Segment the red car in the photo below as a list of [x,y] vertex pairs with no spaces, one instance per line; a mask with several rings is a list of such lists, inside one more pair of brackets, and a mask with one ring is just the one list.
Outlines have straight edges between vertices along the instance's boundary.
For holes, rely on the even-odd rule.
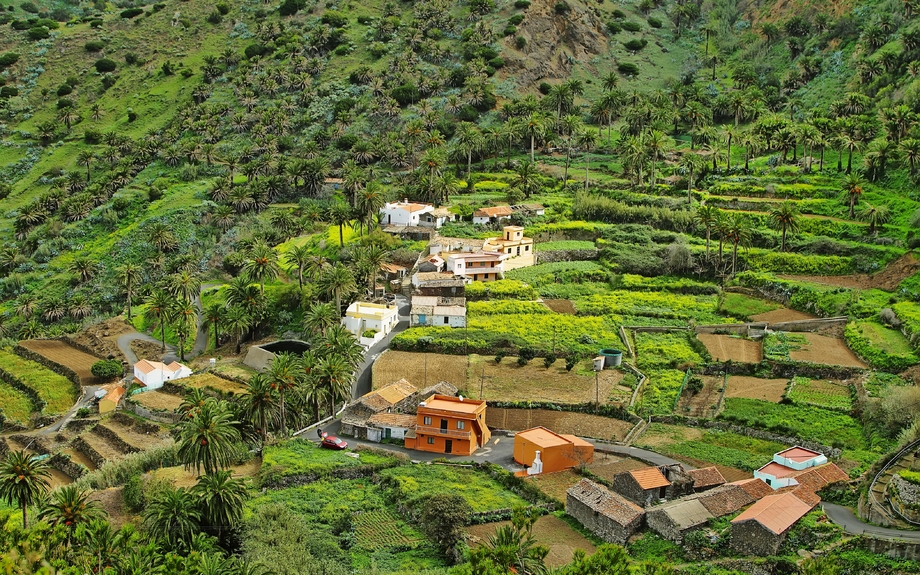
[[347,442],[337,437],[333,436],[326,436],[321,443],[321,447],[331,449],[339,450],[343,450],[347,448]]

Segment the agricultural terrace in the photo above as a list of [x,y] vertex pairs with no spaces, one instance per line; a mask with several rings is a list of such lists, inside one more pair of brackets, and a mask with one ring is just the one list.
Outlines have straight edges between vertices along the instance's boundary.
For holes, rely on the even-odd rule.
[[66,378],[35,362],[23,358],[5,350],[0,350],[0,369],[16,377],[27,387],[35,391],[39,398],[46,403],[42,413],[47,415],[60,414],[65,412],[72,407],[76,398],[74,384]]
[[705,353],[705,348],[688,329],[678,331],[661,333],[635,332],[633,336],[636,356],[636,365],[649,377],[643,388],[637,408],[641,414],[659,414],[670,413],[675,407],[680,395],[682,386],[687,376],[686,370],[702,365],[706,362],[700,352]]
[[731,361],[741,363],[759,363],[762,359],[762,347],[761,342],[748,339],[738,335],[731,335],[701,333],[696,336],[705,346],[714,361]]
[[841,339],[812,333],[769,332],[763,339],[763,353],[765,358],[777,361],[789,361],[811,363],[825,365],[862,368],[868,367],[846,345],[845,341]]
[[[554,568],[561,567],[570,563],[576,550],[581,550],[590,555],[596,550],[595,544],[576,530],[568,523],[561,518],[562,513],[541,516],[533,525],[532,534],[536,542],[545,546],[550,550],[545,560],[547,567]],[[470,545],[474,548],[481,544],[494,534],[498,527],[511,524],[509,522],[500,522],[466,527],[466,531],[471,537]],[[563,494],[562,501],[566,500]]]
[[338,469],[361,466],[381,467],[396,464],[399,460],[391,452],[369,449],[358,449],[353,454],[347,455],[340,451],[323,449],[313,442],[296,439],[277,444],[268,445],[263,449],[262,464],[262,477],[284,477],[301,475],[319,477],[328,475]]
[[7,420],[26,426],[29,422],[33,407],[31,400],[20,391],[14,388],[0,380],[0,411]]
[[855,354],[874,368],[889,371],[900,371],[917,364],[920,359],[908,340],[899,330],[893,329],[873,320],[865,320],[849,323],[845,329],[844,334],[847,345]]
[[178,381],[179,384],[189,388],[203,388],[212,390],[220,393],[233,394],[240,394],[246,391],[246,387],[239,383],[211,373],[199,373]]
[[89,354],[63,341],[57,340],[27,340],[20,342],[20,345],[43,356],[56,363],[71,369],[77,374],[83,385],[87,385],[99,383],[104,383],[90,373],[92,365],[101,359]]
[[718,308],[721,312],[729,316],[737,318],[744,321],[759,321],[753,318],[782,308],[781,304],[771,301],[752,297],[741,293],[731,292],[724,292],[720,298]]
[[729,397],[753,399],[775,403],[779,403],[783,398],[789,385],[789,380],[783,379],[760,378],[749,376],[729,375],[725,397]]
[[795,376],[791,381],[785,394],[786,398],[798,405],[808,405],[850,413],[853,406],[853,399],[854,391],[850,384],[838,381],[815,379],[799,376]]
[[652,422],[637,442],[636,446],[650,449],[690,463],[694,461],[714,464],[749,473],[770,461],[775,453],[787,447],[780,443],[752,438],[726,431],[708,430]]

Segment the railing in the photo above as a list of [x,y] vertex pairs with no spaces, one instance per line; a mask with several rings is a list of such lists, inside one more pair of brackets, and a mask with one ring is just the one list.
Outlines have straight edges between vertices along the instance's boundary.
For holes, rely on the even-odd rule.
[[920,445],[920,440],[915,440],[900,450],[894,457],[890,459],[874,477],[868,489],[868,496],[872,499],[870,503],[881,506],[883,510],[884,508],[882,503],[878,501],[873,490],[874,486],[882,475],[890,468],[896,464],[907,452],[917,449]]
[[443,429],[431,426],[417,426],[416,431],[417,434],[436,435],[466,439],[470,439],[472,435],[472,431],[458,430]]

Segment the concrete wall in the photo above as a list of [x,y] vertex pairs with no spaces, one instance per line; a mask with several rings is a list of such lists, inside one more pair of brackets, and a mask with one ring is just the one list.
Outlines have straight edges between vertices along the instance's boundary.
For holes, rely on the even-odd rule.
[[250,346],[246,356],[243,362],[246,365],[258,371],[264,371],[275,356],[275,354],[265,350],[258,346]]
[[599,250],[594,249],[592,250],[554,250],[540,251],[536,252],[536,263],[540,264],[545,263],[549,263],[571,261],[582,261],[597,260],[599,257]]

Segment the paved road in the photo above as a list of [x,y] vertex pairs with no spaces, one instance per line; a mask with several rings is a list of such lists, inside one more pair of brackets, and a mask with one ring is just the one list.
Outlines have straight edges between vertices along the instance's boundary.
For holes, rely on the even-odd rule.
[[857,535],[863,534],[885,539],[901,539],[920,543],[920,531],[911,531],[894,529],[868,524],[864,522],[854,514],[852,510],[846,507],[822,501],[821,506],[829,518],[835,523],[843,527],[846,533]]
[[[162,345],[162,341],[148,334],[139,332],[130,332],[117,337],[116,344],[127,360],[129,365],[129,370],[139,359],[130,347],[131,342],[137,340],[141,340],[153,343],[157,345]],[[168,344],[166,346],[167,353],[163,355],[161,360],[167,364],[173,361],[178,361],[178,357],[175,346]]]
[[658,453],[629,446],[619,445],[599,441],[587,440],[594,444],[596,448],[626,456],[631,457],[656,466],[662,466],[678,464],[689,470],[694,468],[687,464]]
[[399,293],[396,298],[399,314],[399,321],[389,334],[366,351],[364,360],[357,371],[351,397],[357,398],[370,392],[372,384],[371,378],[373,362],[389,347],[390,342],[395,335],[403,331],[409,327],[411,305],[409,299]]
[[45,436],[60,431],[63,426],[73,418],[78,410],[83,407],[90,407],[94,398],[96,391],[100,389],[100,386],[83,386],[83,394],[66,414],[53,423],[42,428],[36,431],[36,435]]

